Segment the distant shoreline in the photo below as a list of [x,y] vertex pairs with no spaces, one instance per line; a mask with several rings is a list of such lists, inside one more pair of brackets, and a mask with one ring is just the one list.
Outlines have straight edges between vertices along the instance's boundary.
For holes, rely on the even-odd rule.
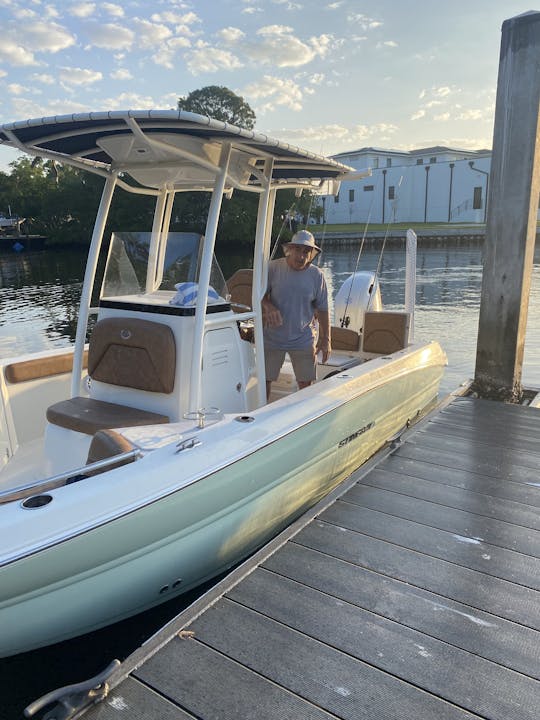
[[[366,244],[378,245],[386,238],[386,243],[403,243],[408,228],[403,227],[380,230],[372,230],[368,228],[367,231],[356,229],[352,231],[337,230],[317,231],[315,226],[310,227],[317,241],[330,245],[340,245],[357,244],[363,237]],[[483,243],[485,239],[485,225],[477,227],[454,227],[446,226],[416,228],[412,227],[417,236],[419,246],[454,244],[473,245],[478,245]],[[540,241],[540,232],[537,231],[536,240]]]

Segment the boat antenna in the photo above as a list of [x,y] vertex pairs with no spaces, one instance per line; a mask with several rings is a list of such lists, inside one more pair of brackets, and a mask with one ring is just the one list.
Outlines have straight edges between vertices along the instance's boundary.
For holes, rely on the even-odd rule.
[[288,221],[290,224],[290,219],[292,216],[297,203],[293,202],[289,209],[283,214],[283,220],[274,244],[270,254],[270,260],[274,259],[276,252],[279,247],[279,243],[283,230]]
[[[353,275],[357,272],[367,233],[370,222],[372,206],[372,202],[370,205],[368,215],[365,225],[361,241],[357,255],[356,262],[354,270]],[[343,316],[340,321],[340,327],[347,327],[348,325],[347,311],[351,296],[353,283],[351,283],[349,289],[343,314]]]
[[[392,205],[392,212],[391,217],[387,224],[385,233],[379,256],[377,267],[375,273],[375,278],[378,279],[382,263],[383,256],[387,239],[389,233],[389,229],[390,225],[395,223],[396,211],[396,204],[397,196]],[[399,180],[398,184],[398,188],[400,187],[403,180],[403,174]]]

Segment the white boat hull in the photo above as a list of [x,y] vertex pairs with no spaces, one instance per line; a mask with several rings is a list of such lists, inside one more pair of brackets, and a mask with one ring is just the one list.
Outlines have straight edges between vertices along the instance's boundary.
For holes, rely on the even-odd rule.
[[190,434],[202,443],[177,453],[174,441],[133,464],[51,491],[52,500],[47,506],[28,510],[16,502],[0,505],[0,526],[4,535],[0,557],[0,656],[7,656],[92,631],[142,611],[182,593],[223,572],[254,551],[349,475],[436,397],[446,359],[437,342],[397,352],[389,358],[374,359],[250,413],[251,422],[239,422],[234,416]]

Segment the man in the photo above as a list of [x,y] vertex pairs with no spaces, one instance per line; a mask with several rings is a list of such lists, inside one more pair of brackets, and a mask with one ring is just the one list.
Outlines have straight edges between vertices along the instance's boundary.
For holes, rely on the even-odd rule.
[[[316,378],[316,357],[318,352],[322,352],[322,363],[326,362],[331,352],[328,300],[328,290],[323,272],[311,263],[320,251],[311,232],[301,229],[283,247],[285,257],[270,262],[269,267],[267,291],[262,302],[264,328],[267,399],[270,395],[271,383],[277,379],[287,352],[291,360],[299,389],[309,386]],[[315,318],[315,313],[319,324],[318,339]]]

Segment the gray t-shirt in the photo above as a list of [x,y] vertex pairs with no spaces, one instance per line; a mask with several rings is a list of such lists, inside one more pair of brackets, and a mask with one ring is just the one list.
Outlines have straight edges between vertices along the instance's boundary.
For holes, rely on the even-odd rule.
[[313,346],[316,332],[314,317],[314,310],[328,311],[328,294],[326,282],[323,272],[316,266],[310,265],[303,270],[297,271],[290,268],[285,257],[269,262],[267,291],[270,301],[279,309],[284,323],[276,328],[264,328],[265,347],[272,349],[295,350],[308,349]]

